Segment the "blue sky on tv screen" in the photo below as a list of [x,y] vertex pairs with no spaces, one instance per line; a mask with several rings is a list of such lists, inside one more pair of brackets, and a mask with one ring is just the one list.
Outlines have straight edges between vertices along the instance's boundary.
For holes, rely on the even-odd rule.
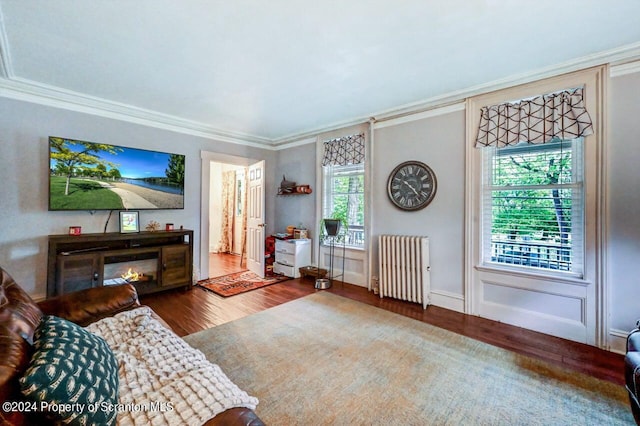
[[[165,171],[168,165],[170,154],[146,150],[136,149],[113,145],[118,150],[116,155],[103,151],[96,154],[102,159],[108,161],[114,164],[120,171],[121,177],[126,178],[165,177]],[[86,148],[82,145],[65,143],[65,145],[73,151],[79,152]],[[51,168],[55,165],[56,160],[51,160]],[[113,167],[106,167],[109,170]],[[95,165],[90,165],[90,167],[95,167]]]

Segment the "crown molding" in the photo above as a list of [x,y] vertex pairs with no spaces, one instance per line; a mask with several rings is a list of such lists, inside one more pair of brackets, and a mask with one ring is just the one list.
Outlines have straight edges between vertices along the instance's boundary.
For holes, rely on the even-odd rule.
[[218,129],[206,124],[121,103],[115,102],[20,78],[14,76],[2,14],[0,9],[0,96],[143,125],[190,135],[269,150],[280,150],[314,142],[317,134],[367,122],[375,116],[376,128],[380,128],[429,117],[441,108],[454,108],[466,98],[579,70],[608,63],[612,66],[611,77],[640,71],[640,62],[631,62],[640,59],[640,42],[581,57],[570,61],[478,85],[385,110],[365,116],[357,117],[279,138],[269,138]]
[[290,142],[281,144],[273,145],[274,150],[282,150],[295,147],[304,145],[314,143],[317,141],[317,135],[307,137]]
[[371,117],[375,117],[376,128],[386,127],[381,122],[394,119],[412,121],[409,117],[414,114],[418,114],[418,119],[423,118],[420,114],[429,114],[428,111],[457,104],[471,97],[552,77],[609,63],[616,67],[623,67],[621,64],[640,59],[640,42],[639,42],[612,49],[595,53],[561,63],[482,84],[436,96],[431,98],[371,114],[366,117],[359,117],[333,124],[306,132],[287,136],[273,141],[275,146],[307,138],[322,132],[336,130],[342,127],[368,122]]
[[636,62],[622,63],[624,64],[612,65],[610,68],[610,77],[616,77],[634,73],[640,72],[640,61],[634,61]]
[[315,142],[316,138],[319,134],[336,130],[368,122],[369,117],[358,117],[343,121],[342,121],[319,127],[303,132],[294,134],[280,138],[277,138],[272,141],[273,146],[279,149],[284,149],[281,147],[285,147],[297,146],[302,144]]
[[464,111],[466,107],[464,100],[452,104],[435,107],[425,111],[403,115],[383,120],[376,121],[374,125],[374,129],[379,129],[398,125],[427,118],[443,115],[458,111]]
[[220,141],[265,149],[269,149],[272,140],[266,138],[238,133],[223,131],[201,123],[166,114],[103,99],[20,78],[0,78],[0,96],[33,103],[129,122],[195,136],[214,139]]

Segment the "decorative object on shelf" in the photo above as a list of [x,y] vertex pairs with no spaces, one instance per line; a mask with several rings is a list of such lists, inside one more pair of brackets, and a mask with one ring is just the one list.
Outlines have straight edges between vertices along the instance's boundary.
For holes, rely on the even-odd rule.
[[310,185],[297,185],[295,188],[297,193],[309,194],[313,192],[312,191],[310,187]]
[[308,237],[308,231],[307,229],[295,228],[293,233],[294,239],[307,239]]
[[153,220],[146,225],[145,230],[149,232],[155,232],[160,230],[160,224],[157,222]]
[[402,210],[409,211],[414,211],[422,209],[428,205],[433,199],[436,193],[437,183],[435,174],[431,168],[422,162],[416,161],[406,161],[395,167],[389,176],[387,184],[387,191],[389,199],[394,205]]
[[283,187],[278,188],[278,195],[299,195],[310,194],[313,192],[309,185],[297,185],[291,188],[281,188]]
[[295,191],[296,182],[287,180],[285,176],[284,174],[280,185],[279,192],[286,193],[296,192]]
[[174,224],[172,223],[166,223],[165,228],[166,231],[173,231],[174,229]]
[[120,211],[120,233],[136,233],[140,231],[139,224],[139,211]]
[[70,226],[69,229],[69,235],[81,235],[81,227],[79,226]]
[[283,174],[283,179],[278,190],[278,195],[303,194],[309,194],[313,192],[309,185],[296,185],[296,182],[287,180]]

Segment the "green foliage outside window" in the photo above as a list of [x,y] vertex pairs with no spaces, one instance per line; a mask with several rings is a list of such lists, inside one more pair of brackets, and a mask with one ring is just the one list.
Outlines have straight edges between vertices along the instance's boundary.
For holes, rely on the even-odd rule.
[[341,232],[344,236],[346,245],[352,247],[364,247],[365,242],[364,221],[364,164],[354,164],[342,166],[324,166],[323,171],[323,218],[339,219],[342,223]]
[[572,159],[572,150],[565,145],[555,144],[544,149],[500,149],[494,158],[491,178],[492,194],[492,235],[497,238],[537,240],[563,242],[568,239],[571,232],[571,215],[573,188],[563,188],[562,184],[573,184]]
[[364,175],[348,175],[346,176],[337,176],[333,178],[333,201],[331,217],[340,220],[349,226],[364,226]]

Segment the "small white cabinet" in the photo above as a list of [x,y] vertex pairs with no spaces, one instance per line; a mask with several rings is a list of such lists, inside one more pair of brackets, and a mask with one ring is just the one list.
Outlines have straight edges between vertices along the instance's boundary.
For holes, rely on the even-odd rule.
[[299,268],[311,265],[311,239],[290,239],[288,240],[276,240],[275,245],[275,259],[273,267],[274,273],[283,275],[294,278],[300,278]]

